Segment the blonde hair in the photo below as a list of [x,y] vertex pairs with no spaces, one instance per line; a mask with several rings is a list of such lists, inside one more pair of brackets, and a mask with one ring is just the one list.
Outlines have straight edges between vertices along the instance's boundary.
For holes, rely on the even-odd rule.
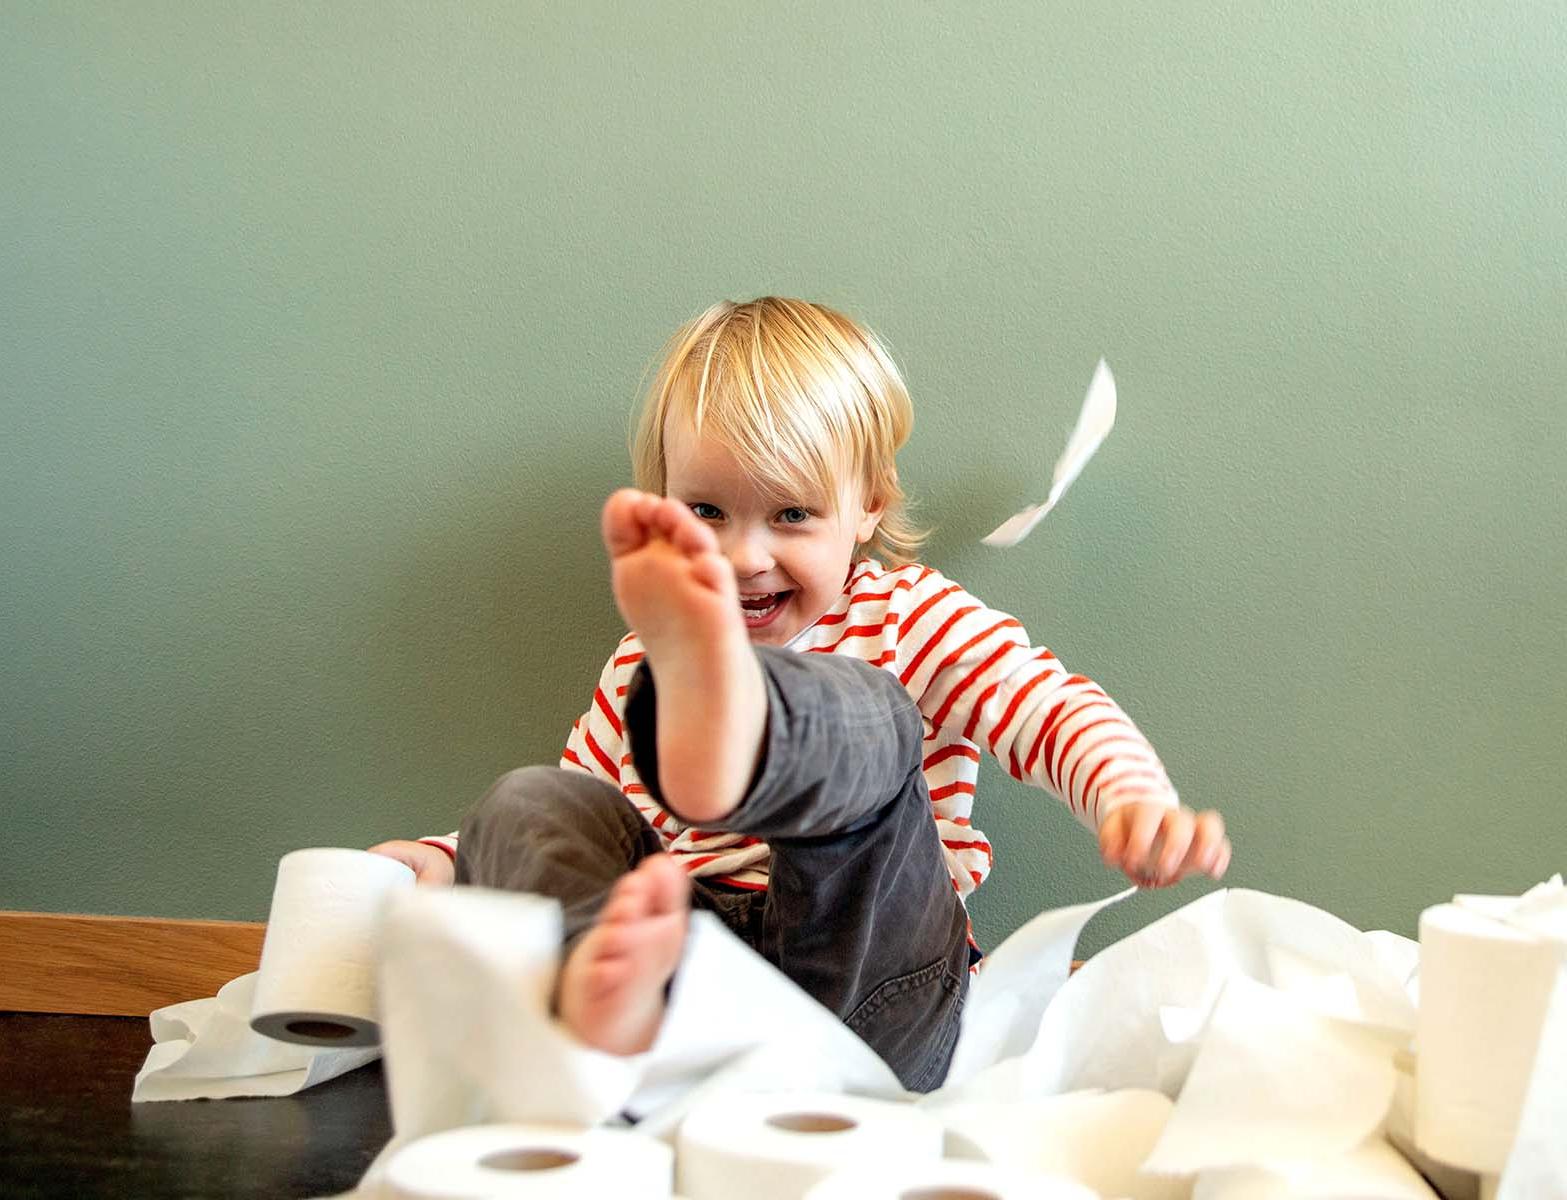
[[679,330],[666,347],[662,363],[645,396],[631,448],[637,486],[662,495],[666,491],[665,430],[670,415],[685,419],[696,434],[714,437],[731,450],[759,485],[783,499],[842,497],[850,480],[858,482],[866,506],[883,505],[882,517],[865,549],[895,567],[911,560],[928,534],[910,522],[894,459],[912,429],[912,403],[894,362],[875,335],[849,318],[822,305],[794,299],[763,297],[744,303],[718,302]]

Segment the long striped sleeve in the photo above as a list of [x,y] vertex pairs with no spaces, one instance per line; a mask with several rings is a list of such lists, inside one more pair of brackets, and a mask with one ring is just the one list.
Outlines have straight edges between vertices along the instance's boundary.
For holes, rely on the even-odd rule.
[[1063,800],[1081,823],[1093,830],[1115,806],[1137,798],[1175,807],[1177,796],[1151,746],[1121,709],[1090,679],[1069,673],[1048,649],[1034,647],[1018,619],[988,607],[934,569],[917,564],[889,570],[870,559],[856,563],[839,603],[791,644],[806,652],[849,653],[896,674],[924,715],[926,731],[923,767],[948,865],[958,892],[966,897],[987,877],[993,862],[991,843],[971,822],[981,752],[989,750],[1014,777],[1038,786]]
[[559,763],[562,768],[579,770],[597,777],[623,790],[622,763],[629,764],[629,750],[626,745],[622,720],[625,693],[632,674],[643,655],[635,636],[627,634],[621,641],[602,670],[589,707],[573,724]]
[[932,571],[912,588],[898,624],[898,675],[934,730],[988,750],[1013,777],[1040,787],[1061,799],[1084,825],[1095,830],[1112,809],[1131,799],[1148,800],[1174,807],[1178,800],[1157,753],[1121,708],[1091,678],[1069,672],[1049,649],[1033,646],[1018,619],[985,606],[960,587]]

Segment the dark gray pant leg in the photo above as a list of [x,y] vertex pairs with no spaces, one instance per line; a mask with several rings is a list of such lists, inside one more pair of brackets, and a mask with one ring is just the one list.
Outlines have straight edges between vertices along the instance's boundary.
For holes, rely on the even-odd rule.
[[[567,951],[593,923],[615,882],[649,855],[665,852],[659,835],[622,793],[602,780],[579,771],[537,766],[514,770],[501,777],[465,817],[460,832],[456,862],[456,882],[549,896],[562,903],[564,946]],[[760,906],[754,893],[727,889],[692,879],[692,906],[712,912],[753,947],[760,940]]]
[[[836,1013],[885,1059],[912,1091],[938,1087],[950,1062],[968,978],[967,919],[945,863],[922,771],[923,719],[907,693],[892,675],[857,660],[756,646],[767,689],[769,710],[764,759],[746,796],[722,828],[765,838],[773,851],[760,952],[821,1003]],[[656,708],[653,676],[644,666],[627,695],[626,726],[634,760],[645,785],[664,803],[657,789]]]
[[551,896],[562,903],[565,939],[568,946],[591,925],[613,884],[649,854],[663,852],[659,835],[616,788],[593,776],[552,767],[527,767],[502,775],[466,817],[461,827],[456,860],[456,882]]

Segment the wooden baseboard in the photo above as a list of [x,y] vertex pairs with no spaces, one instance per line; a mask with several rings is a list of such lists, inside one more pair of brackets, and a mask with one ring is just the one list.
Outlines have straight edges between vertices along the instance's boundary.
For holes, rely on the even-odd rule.
[[225,982],[257,968],[265,929],[263,923],[0,911],[0,1011],[143,1016],[164,1005],[214,994]]
[[[227,981],[257,969],[265,930],[264,923],[64,914],[0,910],[0,1010],[64,1014],[145,1016],[156,1008],[185,1000],[211,996]],[[1073,972],[1083,964],[1073,961]]]

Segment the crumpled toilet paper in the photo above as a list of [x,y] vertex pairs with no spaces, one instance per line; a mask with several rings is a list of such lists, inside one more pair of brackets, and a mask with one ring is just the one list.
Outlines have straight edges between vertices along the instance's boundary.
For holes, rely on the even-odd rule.
[[[1176,1099],[1163,1120],[1140,1123],[1153,1150],[1138,1175],[1161,1168],[1179,1196],[1195,1174],[1199,1196],[1325,1196],[1343,1180],[1363,1179],[1375,1196],[1424,1196],[1392,1163],[1384,1138],[1410,1129],[1417,998],[1434,983],[1414,976],[1415,950],[1406,938],[1362,932],[1309,905],[1261,892],[1214,891],[1101,952],[1057,987],[1083,922],[1106,901],[1044,916],[995,952],[977,978],[949,1086],[918,1101],[934,1114],[1066,1102],[1062,1093],[1155,1091]],[[603,1055],[576,1042],[548,1013],[559,956],[559,917],[553,901],[460,888],[413,889],[388,902],[380,961],[389,1086],[398,1137],[378,1162],[409,1139],[459,1125],[512,1120],[638,1121],[643,1132],[670,1137],[686,1111],[726,1090],[777,1091],[808,1088],[908,1100],[891,1072],[856,1036],[706,914],[694,914],[659,1039],[648,1053],[630,1058]],[[1566,1193],[1567,1073],[1553,1068],[1567,1057],[1567,966],[1557,978],[1502,1192],[1504,1198]],[[1554,937],[1567,903],[1556,890],[1472,905],[1491,920],[1520,922]],[[1030,1133],[999,1120],[982,1128],[995,1161],[1023,1162]],[[207,1088],[187,1070],[187,1094],[242,1094]],[[166,1064],[156,1046],[144,1074]],[[208,1064],[205,1083],[223,1073]]]
[[1096,913],[1136,893],[1134,887],[1099,900],[1043,912],[1024,924],[990,953],[971,982],[964,1006],[960,1034],[945,1084],[949,1088],[964,1082],[987,1066],[1025,1051],[1037,1037],[1040,1020],[1054,997],[1070,976],[1074,949],[1084,927]]
[[1203,1027],[1227,982],[1239,975],[1274,986],[1270,949],[1287,951],[1297,971],[1301,962],[1322,964],[1322,971],[1345,975],[1356,1014],[1367,1024],[1389,1029],[1413,1030],[1415,1012],[1403,978],[1377,940],[1331,915],[1302,902],[1254,891],[1229,889],[1209,893],[1094,955],[1063,985],[1046,1010],[1032,1045],[1018,1057],[990,1066],[959,1086],[973,1095],[1047,1095],[1087,1089],[1152,1088],[1173,1096],[1180,1088],[1193,1055],[1192,1036]]
[[1113,1194],[1187,1193],[1199,1171],[1272,1169],[1288,1181],[1303,1156],[1343,1157],[1379,1133],[1396,1089],[1394,1058],[1406,1046],[1415,1021],[1408,980],[1414,953],[1408,939],[1368,935],[1306,904],[1261,893],[1234,890],[1211,893],[1101,951],[1060,988],[1025,1052],[992,1064],[926,1098],[933,1111],[954,1113],[955,1130],[996,1161],[1027,1162],[1042,1142],[1023,1114],[1105,1088],[1110,1095],[1149,1097],[1165,1105],[1163,1116],[1141,1104],[1133,1115],[1141,1152]]
[[373,1047],[342,1050],[325,1050],[281,1042],[254,1032],[249,1025],[257,973],[250,973],[225,984],[216,997],[188,1001],[158,1009],[149,1016],[154,1044],[136,1077],[131,1098],[135,1102],[259,1096],[287,1096],[375,1060],[381,1051]]
[[1380,1130],[1395,1094],[1394,1056],[1408,1042],[1408,1030],[1387,1030],[1320,1013],[1290,994],[1238,974],[1225,983],[1171,1117],[1144,1165],[1151,1172],[1188,1176],[1202,1170],[1278,1162],[1327,1160],[1348,1154]]

